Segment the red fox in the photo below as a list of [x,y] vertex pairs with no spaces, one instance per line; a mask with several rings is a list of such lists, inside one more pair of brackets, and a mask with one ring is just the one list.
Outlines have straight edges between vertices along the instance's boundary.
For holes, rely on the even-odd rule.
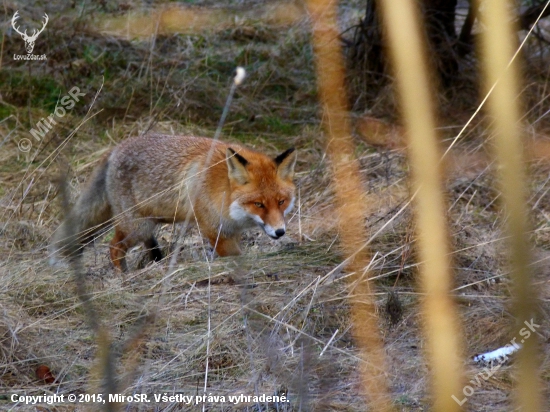
[[128,271],[125,257],[128,250],[140,242],[145,244],[151,260],[160,261],[163,257],[154,235],[156,224],[189,221],[196,221],[202,235],[208,239],[219,256],[237,255],[241,253],[238,241],[242,230],[260,226],[270,238],[277,239],[286,233],[285,217],[293,207],[295,199],[294,170],[297,156],[295,149],[289,149],[274,158],[236,144],[228,144],[200,137],[149,134],[125,140],[104,156],[88,181],[87,186],[66,218],[54,235],[52,245],[52,256],[58,251],[67,256],[78,254],[97,232],[111,225],[115,226],[115,233],[110,245],[110,256],[114,266],[122,271]]

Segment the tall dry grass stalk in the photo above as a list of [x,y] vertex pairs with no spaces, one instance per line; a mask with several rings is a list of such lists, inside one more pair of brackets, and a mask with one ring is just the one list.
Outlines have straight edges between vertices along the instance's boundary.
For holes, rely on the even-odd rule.
[[[506,230],[509,238],[511,272],[513,281],[514,311],[519,326],[534,317],[537,307],[537,302],[532,284],[530,265],[531,250],[527,234],[528,228],[526,183],[523,159],[523,147],[521,139],[520,106],[518,102],[520,71],[514,57],[517,41],[512,23],[513,19],[510,12],[513,8],[512,2],[499,0],[483,1],[484,11],[481,16],[486,27],[481,38],[481,49],[486,89],[489,94],[488,107],[492,122],[495,152],[499,166],[498,170],[502,202],[506,215]],[[519,370],[517,392],[517,400],[519,408],[526,411],[542,411],[541,393],[537,367],[540,358],[537,355],[537,340],[535,334],[524,342],[524,347],[518,355]]]
[[332,167],[333,183],[337,205],[341,247],[349,261],[347,268],[353,274],[351,295],[353,332],[362,360],[361,367],[363,388],[373,411],[382,411],[391,410],[391,405],[385,368],[385,355],[381,339],[378,332],[378,321],[371,288],[366,271],[369,263],[369,257],[364,245],[367,239],[365,224],[366,208],[366,198],[360,179],[359,165],[354,153],[354,145],[352,140],[344,78],[344,66],[339,31],[336,18],[337,0],[307,0],[307,7],[311,16],[318,88],[322,109],[322,118],[326,139],[326,151]]
[[420,261],[420,281],[422,290],[425,294],[422,305],[425,333],[427,340],[427,354],[431,368],[431,383],[434,400],[434,410],[447,412],[458,411],[460,406],[452,399],[452,395],[462,393],[463,372],[462,368],[460,334],[456,307],[450,295],[452,284],[448,235],[439,143],[435,130],[436,126],[432,96],[432,90],[426,58],[425,43],[419,22],[419,15],[414,0],[393,0],[380,2],[399,92],[402,111],[408,135],[413,190],[416,194],[416,212],[419,257]]

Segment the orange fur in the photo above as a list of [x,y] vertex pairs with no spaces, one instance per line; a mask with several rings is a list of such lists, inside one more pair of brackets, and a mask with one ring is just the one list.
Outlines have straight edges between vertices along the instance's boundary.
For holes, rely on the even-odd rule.
[[[160,260],[162,256],[154,237],[154,230],[157,223],[197,222],[202,234],[207,238],[220,256],[240,254],[239,237],[243,230],[259,226],[272,238],[278,238],[285,234],[285,215],[293,207],[295,187],[293,181],[296,152],[291,149],[274,158],[239,145],[232,145],[199,137],[150,134],[128,139],[113,149],[107,160],[101,164],[75,206],[56,234],[53,245],[59,249],[71,249],[65,239],[84,239],[84,233],[104,224],[111,216],[115,226],[115,235],[110,246],[111,259],[116,268],[127,270],[125,259],[126,251],[142,241],[149,249],[151,259]],[[107,212],[100,214],[90,215],[95,209]]]

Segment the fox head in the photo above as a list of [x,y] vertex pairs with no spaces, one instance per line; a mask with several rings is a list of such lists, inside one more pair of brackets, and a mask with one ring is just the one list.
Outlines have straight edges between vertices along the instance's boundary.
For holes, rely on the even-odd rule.
[[230,217],[244,227],[256,225],[260,226],[268,236],[274,239],[282,237],[286,233],[285,216],[293,209],[295,198],[295,186],[293,182],[294,170],[297,156],[295,149],[289,149],[273,159],[257,153],[246,154],[247,158],[228,147],[226,154],[226,160],[228,168],[228,175],[231,187],[231,202],[229,210]]

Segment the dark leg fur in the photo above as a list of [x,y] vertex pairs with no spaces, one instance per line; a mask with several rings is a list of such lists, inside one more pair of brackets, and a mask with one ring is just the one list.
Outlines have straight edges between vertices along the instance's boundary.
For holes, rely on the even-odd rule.
[[151,238],[144,242],[145,246],[149,253],[150,260],[152,261],[156,261],[157,262],[162,260],[163,256],[162,252],[159,247],[158,243],[155,237],[151,237]]

